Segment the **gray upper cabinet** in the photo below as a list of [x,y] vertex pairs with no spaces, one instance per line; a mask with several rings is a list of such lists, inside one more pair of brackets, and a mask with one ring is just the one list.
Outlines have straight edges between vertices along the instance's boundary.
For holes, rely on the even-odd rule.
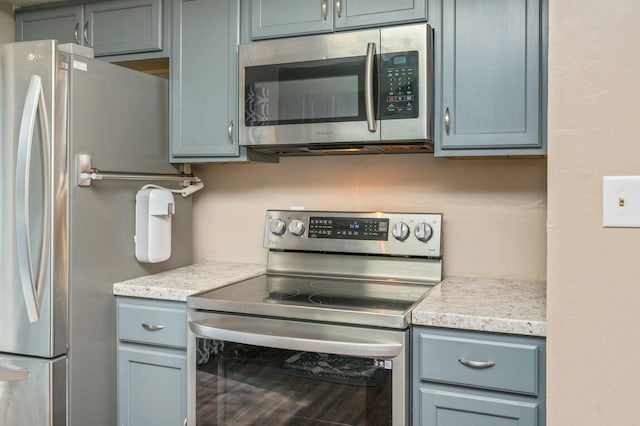
[[474,155],[537,155],[546,153],[546,58],[546,0],[442,0],[442,100],[437,127],[436,155],[443,156]]
[[18,11],[15,16],[15,32],[16,41],[24,41],[50,39],[56,39],[61,43],[72,43],[83,44],[84,14],[84,9],[82,5],[70,6],[24,12]]
[[349,29],[363,27],[387,25],[417,21],[422,21],[427,20],[427,0],[422,0],[335,0],[335,29]]
[[56,39],[61,43],[74,43],[94,48],[94,56],[108,60],[121,61],[156,58],[169,56],[169,38],[168,31],[170,12],[166,6],[170,0],[111,0],[61,7],[54,6],[43,8],[18,10],[15,17],[17,41],[48,39]]
[[85,43],[93,48],[96,56],[103,56],[154,51],[162,51],[162,5],[161,0],[119,0],[106,2],[91,3],[85,4]]
[[239,157],[239,148],[237,134],[238,95],[237,84],[237,55],[239,15],[239,0],[212,1],[208,0],[173,0],[173,10],[171,72],[171,162],[191,162],[206,161],[212,157]]
[[254,39],[271,38],[328,32],[365,27],[388,25],[407,22],[422,21],[427,20],[427,0],[297,0],[251,0],[251,37]]
[[251,15],[252,35],[254,39],[329,32],[333,31],[333,5],[332,0],[251,0]]

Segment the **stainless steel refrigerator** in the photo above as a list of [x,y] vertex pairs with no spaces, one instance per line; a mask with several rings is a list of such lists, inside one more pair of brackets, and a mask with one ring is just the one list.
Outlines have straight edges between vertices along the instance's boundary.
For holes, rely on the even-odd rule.
[[168,261],[155,264],[137,263],[134,254],[135,195],[144,182],[99,181],[86,188],[76,185],[76,154],[90,154],[93,167],[107,170],[146,173],[177,173],[168,162],[168,84],[165,80],[111,64],[59,51],[55,41],[0,44],[0,236],[1,279],[0,284],[0,426],[74,425],[116,425],[116,355],[115,310],[112,283],[185,265],[191,263],[191,200],[177,196],[172,225],[172,254]]

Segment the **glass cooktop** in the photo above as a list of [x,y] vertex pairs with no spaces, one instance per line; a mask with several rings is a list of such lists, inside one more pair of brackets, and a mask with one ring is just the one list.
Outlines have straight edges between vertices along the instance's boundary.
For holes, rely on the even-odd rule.
[[432,286],[427,284],[411,284],[388,281],[366,281],[334,278],[276,275],[266,274],[257,277],[189,297],[188,306],[193,309],[315,321],[395,328],[406,328],[411,322],[411,308],[425,296]]

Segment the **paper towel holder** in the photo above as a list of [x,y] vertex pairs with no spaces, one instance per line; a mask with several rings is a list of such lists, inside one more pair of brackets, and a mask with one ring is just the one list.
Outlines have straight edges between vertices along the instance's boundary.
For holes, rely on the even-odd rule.
[[175,212],[175,204],[172,191],[162,188],[143,188],[136,193],[135,221],[135,231],[134,242],[136,259],[142,263],[158,263],[168,260],[171,255],[171,220]]

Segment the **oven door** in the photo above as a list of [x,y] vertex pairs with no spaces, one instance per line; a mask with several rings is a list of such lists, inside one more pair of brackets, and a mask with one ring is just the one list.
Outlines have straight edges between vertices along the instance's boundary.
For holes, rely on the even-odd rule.
[[395,331],[338,325],[333,325],[194,311],[189,312],[190,335],[188,347],[188,425],[304,424],[381,425],[404,425],[409,423],[408,330]]
[[248,146],[275,145],[326,144],[360,142],[380,142],[380,131],[376,116],[376,52],[380,47],[380,30],[366,30],[362,31],[256,42],[240,46],[239,55],[240,144]]

